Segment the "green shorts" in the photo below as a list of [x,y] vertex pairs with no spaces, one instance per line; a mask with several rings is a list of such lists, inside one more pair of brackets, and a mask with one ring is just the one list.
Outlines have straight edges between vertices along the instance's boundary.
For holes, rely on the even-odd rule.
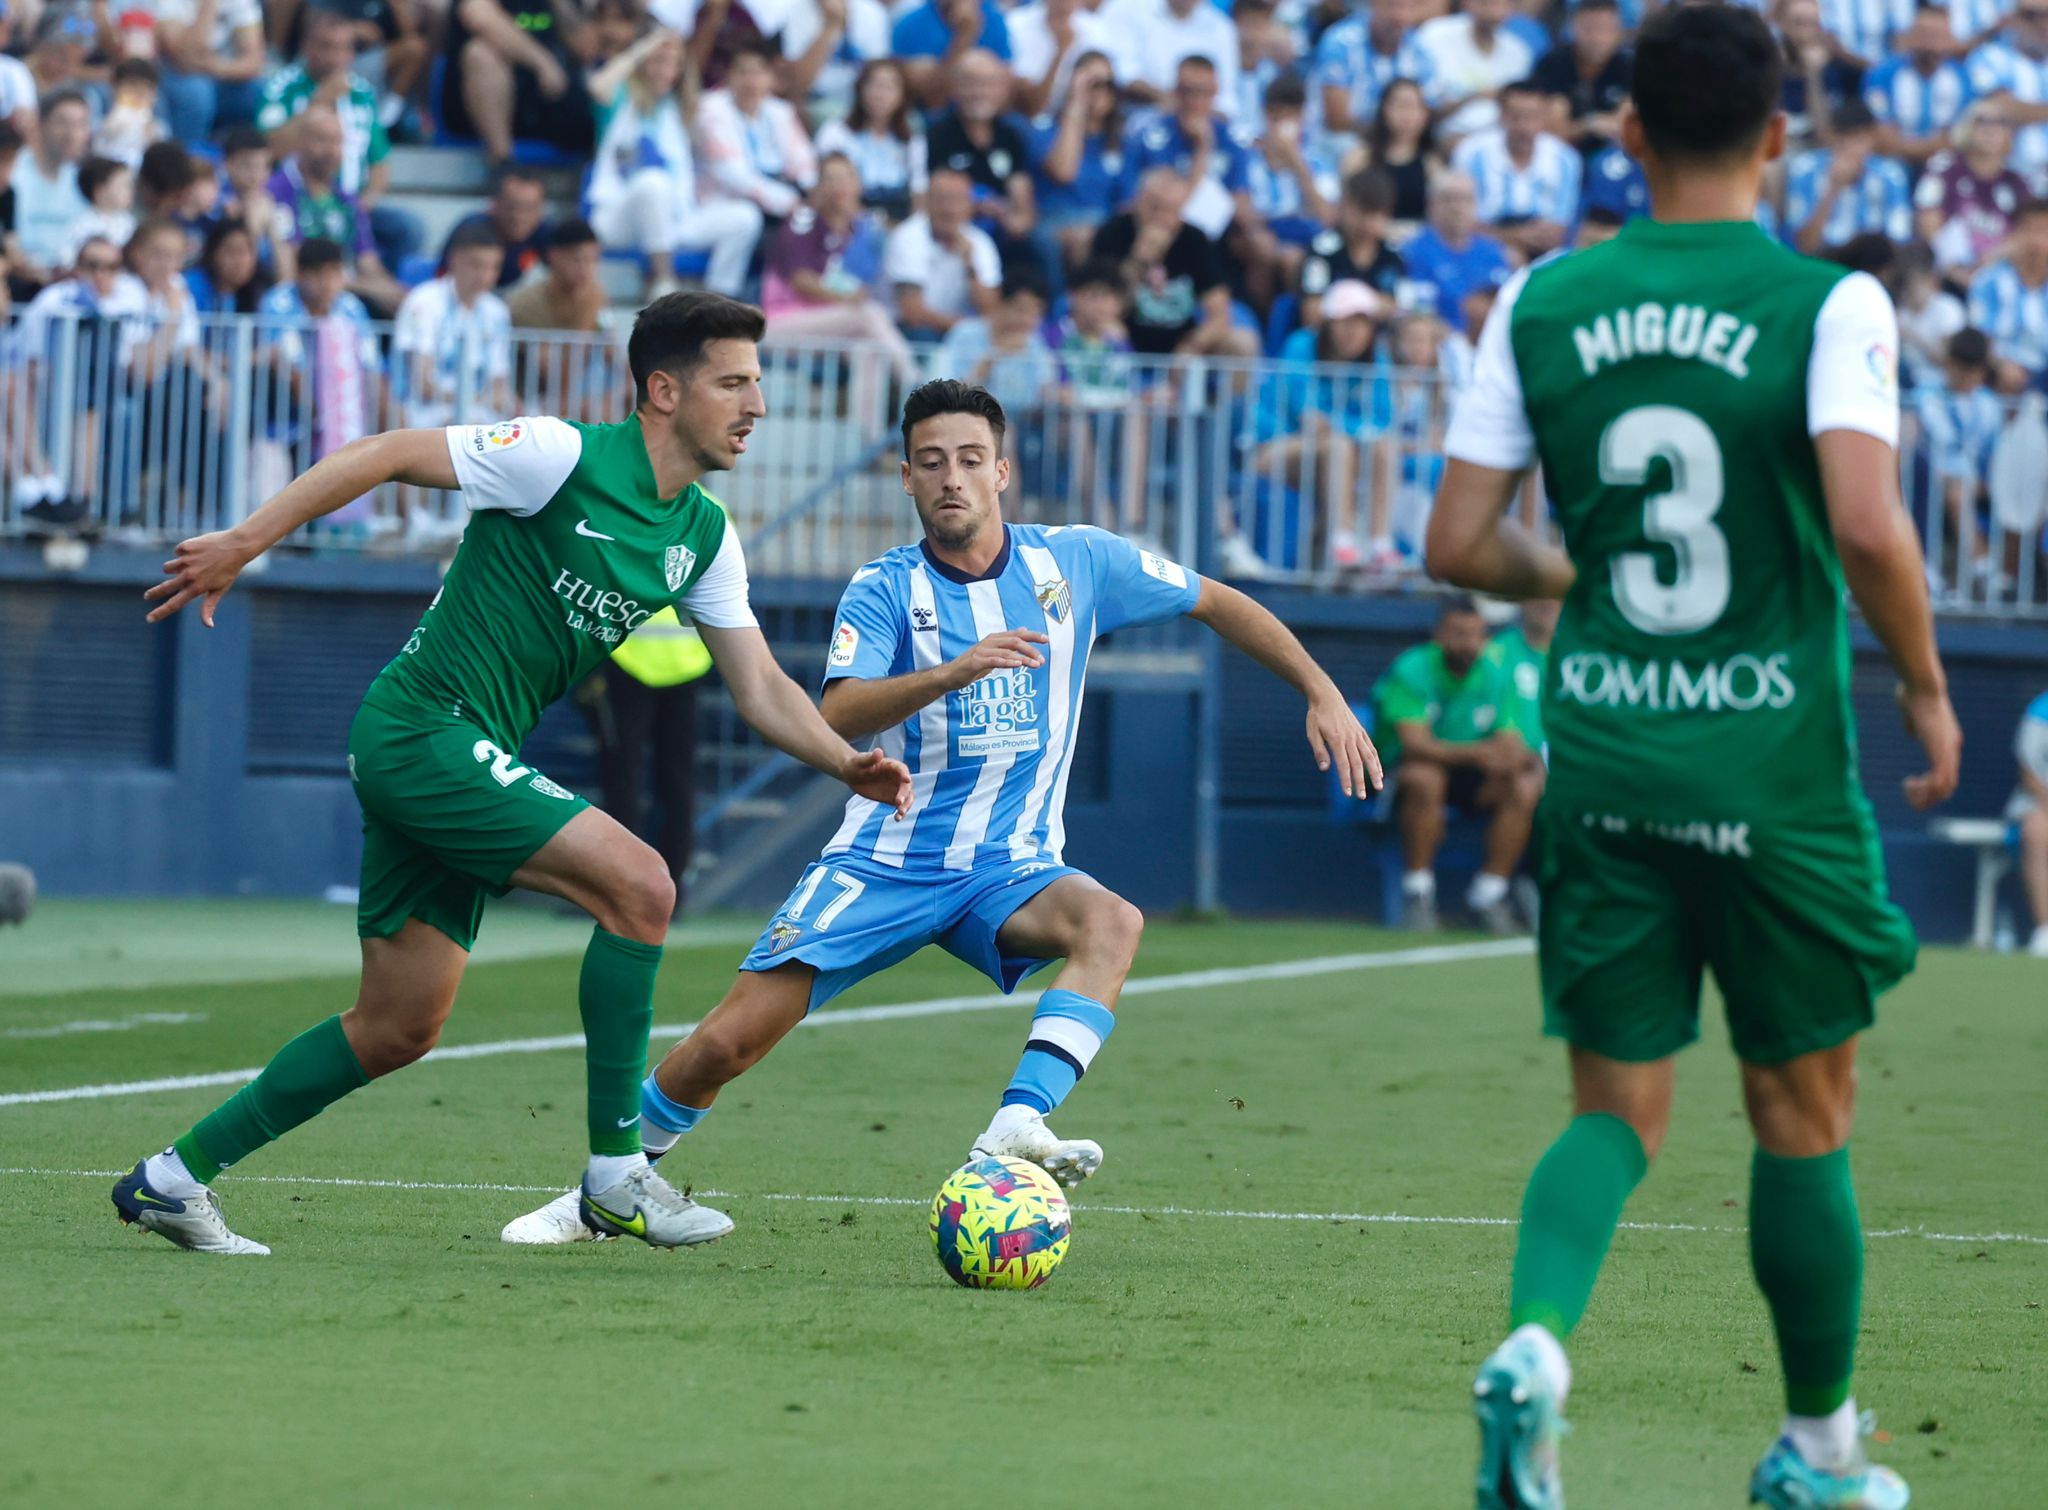
[[449,715],[364,703],[351,726],[348,749],[353,786],[364,813],[364,848],[361,868],[358,931],[362,937],[389,937],[415,916],[469,950],[477,935],[486,896],[504,895],[513,874],[589,803],[505,752],[477,724]]
[[1881,853],[1868,815],[1844,811],[1838,820],[1762,830],[1743,824],[1663,824],[1554,809],[1548,802],[1539,811],[1536,865],[1541,895],[1539,953],[1547,1033],[1605,1057],[1641,1063],[1669,1056],[1697,1039],[1702,967],[1711,968],[1724,1000],[1733,1047],[1743,1061],[1768,1065],[1836,1045],[1872,1025],[1875,998],[1912,970],[1918,946],[1908,920],[1887,898]]

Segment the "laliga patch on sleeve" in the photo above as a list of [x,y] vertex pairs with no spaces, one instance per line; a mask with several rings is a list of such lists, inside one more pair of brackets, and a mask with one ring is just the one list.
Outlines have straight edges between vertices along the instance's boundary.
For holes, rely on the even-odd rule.
[[473,451],[479,455],[502,451],[518,444],[526,437],[527,426],[521,420],[510,420],[488,426],[476,427],[471,431]]
[[1139,553],[1142,568],[1145,573],[1175,588],[1186,589],[1187,577],[1181,566],[1150,551],[1141,549]]
[[1873,392],[1884,398],[1895,398],[1897,391],[1897,356],[1888,344],[1881,340],[1870,343],[1866,353],[1866,364]]
[[850,624],[841,623],[836,630],[828,658],[828,667],[843,669],[852,666],[857,651],[859,640],[858,630]]

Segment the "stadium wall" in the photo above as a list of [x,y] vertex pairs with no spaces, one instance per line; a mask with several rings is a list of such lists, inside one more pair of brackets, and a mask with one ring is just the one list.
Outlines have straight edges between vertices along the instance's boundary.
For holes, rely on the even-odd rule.
[[[102,548],[79,571],[52,571],[32,549],[0,547],[0,858],[28,862],[51,895],[309,895],[354,882],[361,822],[345,778],[345,734],[361,691],[403,640],[439,582],[424,563],[281,558],[239,587],[209,632],[190,611],[164,627],[146,626],[138,592],[155,577],[155,556]],[[1385,824],[1333,820],[1328,786],[1308,760],[1293,694],[1240,656],[1222,660],[1220,900],[1237,912],[1378,915]],[[1194,895],[1196,809],[1189,761],[1200,710],[1186,693],[1145,690],[1141,681],[1092,686],[1068,798],[1068,857],[1151,910],[1183,906]],[[1918,756],[1890,708],[1891,678],[1870,638],[1860,630],[1855,682],[1864,774],[1885,831],[1894,892],[1932,940],[1966,933],[1973,856],[1929,841],[1897,789]],[[1949,621],[1941,633],[1968,745],[1963,786],[1948,812],[1979,817],[1999,812],[2013,783],[2011,736],[2021,709],[2048,679],[2048,627]],[[1347,597],[1276,591],[1264,595],[1357,699],[1396,652],[1427,634],[1433,611],[1428,599]],[[792,673],[810,679],[801,647],[824,645],[837,584],[764,578],[754,591],[772,640],[790,648]],[[592,788],[588,741],[574,712],[557,707],[526,746],[531,762],[571,785]],[[829,829],[779,833],[779,855],[740,905],[769,909]],[[1453,884],[1461,862],[1455,838],[1445,867]]]

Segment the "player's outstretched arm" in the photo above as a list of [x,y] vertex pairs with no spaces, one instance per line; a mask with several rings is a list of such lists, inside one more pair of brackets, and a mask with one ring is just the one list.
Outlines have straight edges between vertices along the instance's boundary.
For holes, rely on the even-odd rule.
[[899,816],[907,814],[912,794],[908,768],[876,751],[856,752],[826,721],[803,688],[781,670],[758,627],[718,628],[700,620],[697,627],[744,721],[776,748],[839,780],[858,793],[895,809]]
[[905,722],[937,699],[968,686],[999,669],[1041,667],[1044,655],[1033,647],[1050,643],[1044,634],[1027,630],[1006,630],[987,636],[956,659],[931,668],[884,678],[838,677],[828,684],[822,700],[822,715],[836,732],[847,739],[866,737]]
[[1344,795],[1363,798],[1381,787],[1384,775],[1377,750],[1333,680],[1312,658],[1296,636],[1264,606],[1235,588],[1205,577],[1200,579],[1199,596],[1187,613],[1296,688],[1307,699],[1307,737],[1319,769],[1328,772],[1334,763]]
[[1510,598],[1564,598],[1576,577],[1571,561],[1562,549],[1533,535],[1508,513],[1518,494],[1524,472],[1484,466],[1452,456],[1447,463],[1430,519],[1425,545],[1426,570],[1434,579],[1467,589]]
[[1905,796],[1916,809],[1929,808],[1950,796],[1957,785],[1962,737],[1949,697],[1935,640],[1934,623],[1920,544],[1900,498],[1897,454],[1888,442],[1856,429],[1827,430],[1814,438],[1829,519],[1847,586],[1901,677],[1900,702],[1909,731],[1922,745],[1929,759],[1928,771],[1904,780]]
[[309,469],[233,528],[182,540],[163,569],[167,580],[145,591],[145,598],[157,604],[146,616],[150,623],[169,618],[194,598],[201,599],[200,616],[206,627],[213,627],[215,609],[245,565],[303,526],[394,480],[426,488],[455,489],[458,485],[444,429],[396,430],[350,442]]

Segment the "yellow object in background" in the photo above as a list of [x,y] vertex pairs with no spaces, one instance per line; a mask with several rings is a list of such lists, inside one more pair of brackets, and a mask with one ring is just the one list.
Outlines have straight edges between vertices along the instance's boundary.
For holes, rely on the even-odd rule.
[[696,631],[682,624],[674,607],[668,607],[648,619],[623,642],[611,657],[618,666],[641,683],[654,688],[669,687],[702,678],[713,666],[712,655]]

